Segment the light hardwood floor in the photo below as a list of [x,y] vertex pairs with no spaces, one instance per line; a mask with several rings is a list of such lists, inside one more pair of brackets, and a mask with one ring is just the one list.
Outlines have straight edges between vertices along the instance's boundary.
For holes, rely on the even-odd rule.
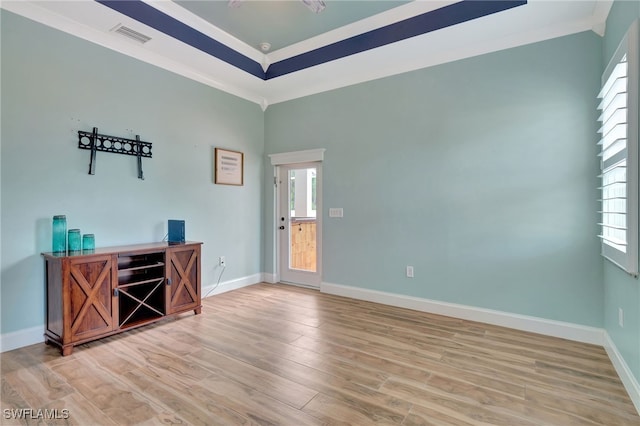
[[[205,299],[201,315],[190,314],[77,347],[71,356],[61,357],[56,348],[38,344],[2,354],[2,424],[45,424],[112,425],[116,424],[283,425],[354,424],[437,425],[640,425],[640,419],[603,348],[509,329],[322,294],[316,291],[280,285],[260,284]],[[37,409],[59,410],[51,413],[69,417],[54,421],[25,418],[20,421],[6,419],[10,409],[30,408],[34,410],[28,417],[38,417]]]

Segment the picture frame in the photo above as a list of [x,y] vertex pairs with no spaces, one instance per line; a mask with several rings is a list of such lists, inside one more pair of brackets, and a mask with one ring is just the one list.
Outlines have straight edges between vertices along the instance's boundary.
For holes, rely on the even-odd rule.
[[215,167],[214,178],[214,183],[217,184],[243,186],[244,162],[244,156],[243,152],[230,150],[219,148],[215,148],[214,153],[214,163]]

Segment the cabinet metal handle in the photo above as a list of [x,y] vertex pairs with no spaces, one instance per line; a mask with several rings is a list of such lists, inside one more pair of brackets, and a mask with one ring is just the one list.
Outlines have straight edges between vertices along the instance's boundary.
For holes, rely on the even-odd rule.
[[171,284],[171,280],[172,282],[171,278],[167,278],[166,282],[167,284],[167,286],[170,286]]
[[118,297],[119,295],[119,289],[117,288],[115,288],[113,292],[114,296],[114,297]]

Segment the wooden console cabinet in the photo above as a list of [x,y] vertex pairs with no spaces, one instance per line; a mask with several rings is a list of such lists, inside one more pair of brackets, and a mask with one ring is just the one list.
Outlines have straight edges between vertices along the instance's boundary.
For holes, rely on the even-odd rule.
[[176,243],[156,243],[96,249],[90,253],[42,253],[45,262],[47,297],[47,321],[44,342],[60,346],[63,355],[71,354],[74,346],[192,310],[198,315],[201,311],[201,242]]

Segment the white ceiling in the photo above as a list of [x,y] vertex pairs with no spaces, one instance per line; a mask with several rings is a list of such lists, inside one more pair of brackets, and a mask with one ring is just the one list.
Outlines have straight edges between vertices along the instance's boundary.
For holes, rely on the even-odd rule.
[[[152,0],[127,2],[139,9],[150,11],[186,31],[196,32],[206,43],[206,48],[196,48],[177,37],[167,35],[170,25],[157,25],[146,18],[147,12],[135,19],[93,0],[52,1],[2,0],[0,7],[31,19],[254,102],[266,109],[268,105],[337,88],[477,55],[584,31],[592,30],[602,35],[612,0],[530,0],[525,4],[366,50],[343,57],[329,58],[274,77],[267,76],[277,65],[297,63],[317,52],[335,52],[334,47],[351,41],[351,46],[369,42],[380,33],[379,28],[393,28],[387,34],[394,34],[399,25],[417,20],[412,17],[434,16],[446,9],[465,7],[471,2],[423,0],[396,3],[369,1],[345,2],[325,0],[328,9],[316,15],[292,1],[287,2],[263,0],[259,6],[249,3],[231,11],[226,8],[226,2],[214,6],[198,0],[184,8],[184,1]],[[250,9],[270,7],[295,8],[302,18],[295,20],[289,13],[280,21],[271,17],[260,23]],[[152,38],[147,43],[141,44],[112,32],[119,23]],[[216,52],[222,51],[256,67],[257,71],[249,72]],[[255,45],[258,39],[271,42],[278,48],[265,54]],[[317,24],[309,29],[308,19],[317,19]],[[211,45],[218,46],[215,52],[208,50]],[[291,28],[290,33],[283,32],[282,28]],[[321,16],[333,7],[335,11]],[[244,22],[242,11],[248,12]]]

